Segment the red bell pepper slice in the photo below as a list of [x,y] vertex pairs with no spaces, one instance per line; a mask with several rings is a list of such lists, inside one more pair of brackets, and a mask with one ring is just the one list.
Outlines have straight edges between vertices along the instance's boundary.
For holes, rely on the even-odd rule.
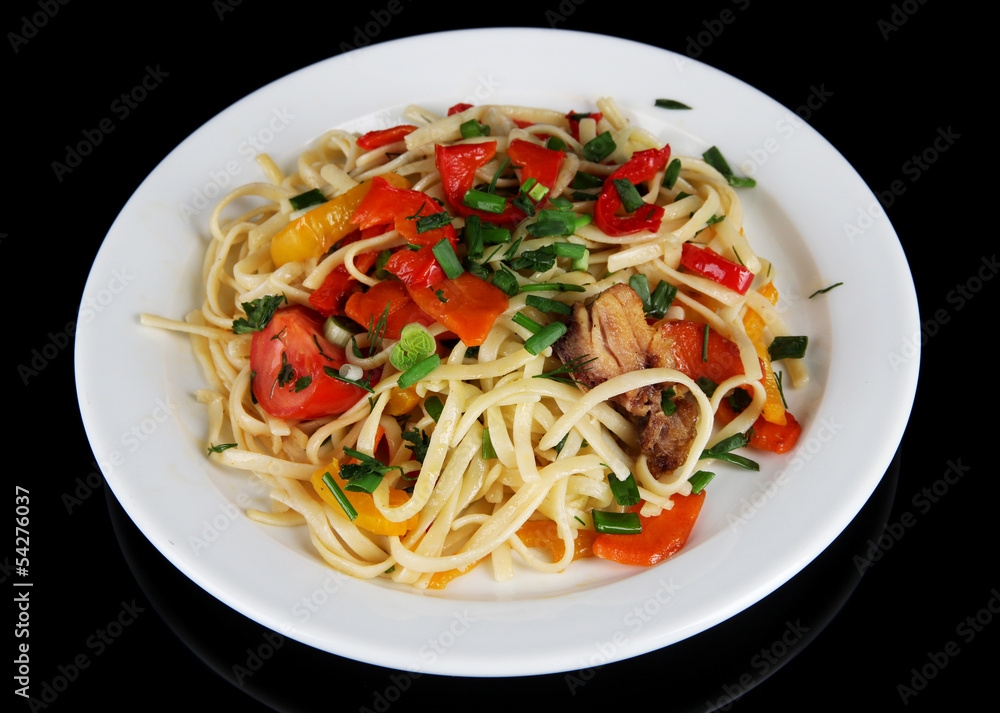
[[[597,557],[629,565],[651,566],[671,556],[683,548],[689,538],[704,502],[705,494],[703,490],[697,494],[672,496],[673,506],[670,510],[665,509],[658,515],[651,517],[640,516],[642,531],[637,534],[599,534],[593,543],[592,550]],[[631,512],[639,512],[642,503],[627,509]]]
[[[781,454],[788,452],[795,446],[802,431],[802,426],[791,413],[785,410],[786,424],[782,425],[772,423],[766,420],[763,415],[759,416],[747,433],[749,446],[755,448]],[[717,420],[724,425],[732,421],[738,414],[731,406],[728,399],[722,399],[716,414]]]
[[433,288],[421,288],[407,285],[411,297],[421,310],[459,337],[466,346],[479,346],[485,341],[497,317],[508,309],[509,298],[497,287],[468,272],[464,273],[453,279],[445,279],[433,285]]
[[432,246],[424,246],[416,251],[405,249],[399,250],[389,257],[384,269],[391,274],[395,276],[407,286],[415,288],[426,288],[439,282],[445,278],[445,273],[433,252]]
[[404,124],[387,129],[370,131],[361,136],[357,141],[357,145],[365,151],[369,151],[401,140],[418,127],[412,125]]
[[457,103],[448,109],[447,114],[449,116],[460,113],[469,109],[473,107],[473,104],[467,103]]
[[448,238],[454,245],[458,239],[454,227],[450,224],[421,233],[417,232],[417,219],[445,211],[433,198],[420,191],[397,188],[380,176],[372,178],[372,186],[359,205],[351,219],[352,223],[358,225],[363,229],[380,225],[391,224],[410,243],[416,245],[434,245],[443,238]]
[[686,320],[664,320],[659,323],[660,333],[671,340],[671,349],[675,362],[675,368],[693,380],[705,377],[718,384],[733,376],[744,374],[744,370],[739,348],[736,343],[719,334],[716,330],[708,328],[707,359],[702,359],[705,352],[705,323]]
[[508,145],[507,155],[519,172],[519,179],[522,184],[531,179],[551,190],[555,184],[565,157],[564,152],[548,148],[524,139],[516,139]]
[[690,243],[685,243],[682,247],[680,265],[691,272],[714,281],[743,295],[747,292],[753,280],[754,275],[745,267],[723,257],[709,248],[703,247]]
[[436,165],[440,173],[446,199],[456,213],[464,217],[477,215],[484,220],[501,225],[513,224],[520,221],[525,215],[521,210],[508,201],[503,213],[493,213],[470,208],[464,205],[463,201],[467,192],[474,187],[477,171],[496,156],[497,141],[488,141],[479,143],[459,144],[449,146],[437,145],[435,157]]
[[[361,285],[350,273],[342,263],[332,270],[326,277],[321,285],[309,297],[309,301],[313,308],[325,317],[344,314],[344,306],[351,295],[361,289]],[[363,273],[367,273],[377,261],[379,251],[370,251],[354,256],[354,266]],[[339,244],[343,246],[378,234],[383,231],[379,227],[362,231],[354,231]]]
[[629,235],[645,230],[653,232],[659,229],[664,210],[661,206],[650,205],[642,207],[634,214],[622,216],[617,214],[622,204],[618,191],[614,184],[614,179],[625,179],[635,184],[652,179],[657,173],[665,169],[670,158],[670,147],[666,146],[662,149],[649,149],[637,152],[631,158],[608,177],[594,207],[594,223],[606,234],[613,237]]
[[410,297],[407,287],[400,281],[388,280],[374,284],[367,292],[356,292],[350,296],[345,305],[345,315],[367,329],[378,323],[384,312],[386,316],[386,329],[384,335],[386,339],[399,340],[401,328],[407,324],[415,322],[425,325],[433,324],[434,319],[422,311]]

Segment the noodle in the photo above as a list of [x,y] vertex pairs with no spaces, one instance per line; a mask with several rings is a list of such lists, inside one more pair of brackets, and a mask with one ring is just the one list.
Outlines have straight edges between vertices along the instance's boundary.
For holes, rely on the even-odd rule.
[[[591,219],[599,192],[581,195],[573,184],[580,172],[604,181],[638,152],[662,148],[654,135],[634,125],[611,98],[601,98],[596,113],[576,117],[554,110],[515,106],[459,107],[445,117],[413,105],[405,114],[415,127],[390,141],[366,150],[355,133],[332,129],[298,157],[293,173],[287,174],[267,155],[258,158],[268,180],[235,188],[212,210],[203,269],[204,304],[182,322],[143,314],[144,324],[189,335],[208,384],[197,395],[208,411],[211,459],[260,479],[270,491],[271,511],[249,510],[251,519],[274,526],[306,527],[318,556],[333,568],[359,578],[385,577],[420,588],[437,587],[488,558],[496,581],[511,580],[519,563],[542,572],[560,572],[571,564],[579,532],[594,530],[594,510],[620,511],[608,480],[634,477],[646,516],[654,516],[693,491],[690,477],[707,462],[701,453],[725,438],[748,431],[761,416],[767,396],[756,344],[743,327],[749,309],[764,321],[766,338],[788,334],[779,312],[759,288],[770,283],[771,263],[757,256],[745,235],[740,199],[723,174],[701,158],[679,157],[680,172],[672,186],[662,186],[660,169],[641,201],[664,210],[656,228],[616,236]],[[518,286],[562,282],[566,289],[508,293],[509,304],[474,350],[439,324],[427,325],[439,348],[440,364],[407,390],[413,403],[399,409],[401,371],[390,361],[397,343],[363,324],[344,351],[345,369],[381,374],[367,393],[333,415],[287,418],[270,415],[257,397],[251,365],[253,333],[234,333],[234,322],[247,317],[249,303],[282,294],[288,305],[311,306],[310,298],[335,274],[345,274],[361,293],[389,279],[370,267],[365,256],[406,249],[407,237],[392,227],[275,265],[274,240],[313,208],[295,209],[292,199],[314,189],[328,202],[393,174],[447,206],[447,186],[435,159],[435,145],[496,144],[496,156],[477,168],[476,183],[511,196],[519,187],[502,160],[514,142],[542,143],[561,141],[566,156],[545,197],[581,217],[571,235],[557,239],[583,249],[589,257],[586,267],[560,259],[541,269],[509,268],[510,261],[548,249],[557,240],[529,233],[530,218],[513,228],[507,245],[487,245],[482,270],[507,273]],[[719,383],[714,394],[678,369],[665,367],[631,370],[584,391],[570,378],[544,378],[563,366],[549,344],[535,354],[524,347],[533,333],[519,314],[545,324],[556,320],[526,301],[533,294],[585,308],[612,286],[639,275],[652,287],[664,280],[679,288],[668,315],[706,324],[737,346],[742,372]],[[696,429],[680,467],[658,474],[640,447],[640,425],[613,404],[617,396],[671,384],[686,392],[697,413]],[[345,464],[349,451],[384,457],[382,479],[369,494],[375,518],[404,534],[381,534],[361,526],[329,499],[316,476]],[[754,275],[754,289],[742,293],[680,267],[682,245],[692,240],[740,263]],[[525,537],[525,522],[550,521],[562,549],[546,558]],[[728,425],[715,422],[724,399],[742,387],[750,402]],[[599,160],[584,154],[586,144],[604,135],[614,140],[614,150]],[[463,138],[464,126],[473,121],[490,126],[488,135]],[[789,365],[797,386],[809,378],[803,366]],[[460,231],[469,221],[453,215],[452,224]],[[259,203],[231,217],[234,206]]]

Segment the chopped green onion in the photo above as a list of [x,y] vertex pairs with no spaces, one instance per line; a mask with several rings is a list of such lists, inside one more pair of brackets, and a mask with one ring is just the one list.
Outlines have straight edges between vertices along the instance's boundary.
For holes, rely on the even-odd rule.
[[500,244],[509,242],[511,238],[511,234],[509,229],[496,226],[488,222],[483,225],[481,230],[484,244]]
[[629,277],[629,286],[637,293],[645,308],[649,305],[651,295],[649,286],[648,277],[644,274],[636,274]]
[[444,238],[433,246],[432,251],[448,278],[454,279],[464,272],[464,268],[448,238]]
[[452,217],[444,211],[418,218],[416,222],[417,233],[419,234],[446,226],[451,223]]
[[674,298],[678,291],[677,287],[663,279],[653,291],[650,300],[650,305],[647,313],[660,318],[666,315]]
[[803,358],[806,352],[808,341],[808,336],[776,336],[768,346],[768,350],[771,361],[776,361],[787,358]]
[[424,400],[424,407],[428,415],[436,422],[438,422],[443,411],[444,406],[439,397],[433,395]]
[[326,472],[322,477],[322,482],[328,487],[336,501],[339,503],[349,520],[353,521],[358,517],[358,513],[329,472]]
[[583,155],[585,160],[593,162],[600,162],[609,156],[617,147],[609,131],[605,131],[589,141],[583,147]]
[[621,178],[611,179],[626,212],[632,213],[646,205],[642,199],[636,187],[631,181]]
[[496,452],[492,444],[489,433],[489,428],[483,428],[482,447],[482,458],[485,460],[494,459],[498,457]]
[[326,197],[320,189],[316,188],[289,198],[289,201],[293,210],[298,211],[312,206],[321,204],[327,201]]
[[710,328],[707,322],[704,327],[702,349],[702,362],[708,362],[708,346],[709,342]]
[[476,259],[482,256],[484,251],[484,243],[482,231],[482,219],[477,215],[470,215],[466,219],[463,233],[467,247],[466,254],[468,258]]
[[619,513],[596,510],[592,512],[595,529],[598,533],[609,534],[639,534],[642,530],[641,522],[638,513],[628,512]]
[[673,188],[680,174],[682,166],[680,159],[675,158],[670,161],[663,178],[661,185],[669,189]]
[[820,289],[809,295],[810,299],[818,295],[827,293],[833,289],[844,284],[843,282],[838,282],[828,287]]
[[519,311],[512,316],[512,321],[521,326],[536,334],[543,328],[543,326],[523,313]]
[[696,380],[696,384],[710,399],[719,385],[717,383],[707,377],[701,376]]
[[641,497],[633,474],[630,473],[626,479],[620,480],[615,473],[611,473],[608,478],[611,491],[615,500],[620,506],[627,507],[634,505],[640,502]]
[[419,361],[399,376],[397,384],[399,388],[405,389],[431,374],[441,363],[440,357],[435,353]]
[[716,146],[713,146],[703,153],[703,157],[706,162],[721,173],[727,180],[730,186],[737,187],[752,187],[756,185],[756,181],[751,178],[735,176],[726,160],[723,156],[721,152]]
[[525,342],[525,349],[533,355],[537,355],[554,343],[566,333],[567,329],[566,325],[561,322],[554,322],[547,325],[537,332]]
[[568,257],[572,259],[580,259],[586,256],[588,252],[586,246],[577,243],[561,242],[555,242],[541,249],[560,257]]
[[323,369],[326,375],[337,380],[360,387],[370,393],[374,393],[374,390],[367,379],[356,378],[352,378],[343,374],[339,370],[329,366],[324,366]]
[[567,283],[551,282],[553,283],[531,283],[522,285],[520,289],[524,292],[539,291],[558,291],[581,292],[585,292],[586,288],[582,285]]
[[582,172],[577,172],[571,184],[571,188],[581,190],[599,188],[603,186],[604,180],[603,178]]
[[346,347],[354,336],[354,333],[345,327],[336,316],[331,316],[324,321],[323,328],[323,337],[332,344],[342,348]]
[[655,100],[654,104],[656,107],[677,110],[689,110],[691,107],[681,102],[671,99],[661,98]]
[[563,151],[566,149],[566,145],[565,141],[560,138],[556,136],[550,136],[546,141],[546,148],[554,150]]
[[509,162],[509,157],[504,159],[500,166],[493,176],[489,185],[486,192],[489,194],[493,194],[495,192],[495,188],[499,178],[503,171]]
[[460,131],[463,138],[471,138],[489,136],[491,132],[491,126],[480,123],[477,119],[472,119],[465,122],[460,125]]
[[433,353],[436,348],[436,340],[422,324],[416,323],[409,323],[400,330],[400,339],[390,352],[390,363],[400,371],[405,371],[411,367],[418,361]]
[[502,213],[506,206],[506,199],[498,195],[474,189],[469,189],[463,197],[463,205],[467,207],[492,213]]
[[701,456],[702,459],[710,458],[725,461],[739,466],[749,470],[759,471],[759,464],[752,460],[743,456],[729,452],[735,449],[746,446],[748,442],[748,438],[743,434],[738,433],[723,440],[708,449],[704,450]]
[[526,228],[532,237],[563,236],[572,235],[576,228],[575,214],[566,211],[556,210],[543,210],[538,213],[537,220]]
[[541,201],[548,193],[550,189],[542,183],[537,183],[527,191],[528,196],[533,200],[537,202]]
[[689,494],[695,495],[699,494],[715,476],[713,472],[699,470],[692,475],[688,480],[692,487],[691,493]]
[[384,269],[387,263],[392,254],[392,250],[382,250],[379,254],[376,260],[375,267],[375,271],[374,275],[377,279],[382,280],[388,279],[389,273]]
[[518,294],[520,287],[516,276],[502,265],[494,274],[492,278],[492,283],[509,297]]
[[529,295],[526,299],[526,304],[536,308],[544,312],[552,312],[563,315],[570,315],[572,311],[570,305],[559,301],[534,295]]

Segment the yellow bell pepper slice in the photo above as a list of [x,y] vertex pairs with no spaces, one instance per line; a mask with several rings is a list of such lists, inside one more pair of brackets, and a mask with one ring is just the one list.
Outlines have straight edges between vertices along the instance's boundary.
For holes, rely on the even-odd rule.
[[[328,472],[357,512],[357,517],[352,521],[355,525],[374,534],[401,537],[408,531],[417,527],[419,516],[415,515],[403,522],[391,522],[376,507],[373,496],[369,493],[346,490],[347,481],[339,476],[340,465],[334,459],[331,464],[314,472],[310,479],[314,489],[323,501],[340,511],[342,507],[322,478]],[[389,503],[391,507],[398,507],[409,501],[409,495],[401,489],[389,488]]]
[[392,416],[400,416],[409,413],[418,405],[421,400],[416,391],[416,385],[401,389],[398,387],[393,387],[390,391],[389,399],[385,411]]
[[[763,370],[762,382],[765,388],[766,398],[762,414],[765,420],[776,425],[786,425],[787,419],[779,387],[773,369],[767,347],[764,343],[763,331],[766,325],[762,317],[752,309],[748,309],[744,316],[744,327],[747,334],[753,343],[761,362]],[[771,282],[761,287],[758,291],[774,305],[777,301],[779,296],[777,290]]]
[[[321,256],[339,241],[358,228],[350,220],[371,186],[371,181],[365,181],[307,212],[284,227],[272,238],[270,251],[273,263],[278,267],[290,262]],[[397,188],[410,188],[409,180],[398,174],[390,172],[382,176]]]

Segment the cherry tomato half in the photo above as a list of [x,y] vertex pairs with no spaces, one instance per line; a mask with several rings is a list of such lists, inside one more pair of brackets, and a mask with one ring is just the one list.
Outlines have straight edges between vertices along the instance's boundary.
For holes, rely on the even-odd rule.
[[322,336],[323,318],[316,312],[298,304],[276,310],[267,327],[253,335],[251,346],[251,369],[254,374],[252,388],[257,401],[268,414],[281,418],[301,420],[312,419],[342,413],[366,395],[366,391],[358,386],[341,381],[328,375],[324,366],[337,371],[345,362],[345,350],[332,344]]

